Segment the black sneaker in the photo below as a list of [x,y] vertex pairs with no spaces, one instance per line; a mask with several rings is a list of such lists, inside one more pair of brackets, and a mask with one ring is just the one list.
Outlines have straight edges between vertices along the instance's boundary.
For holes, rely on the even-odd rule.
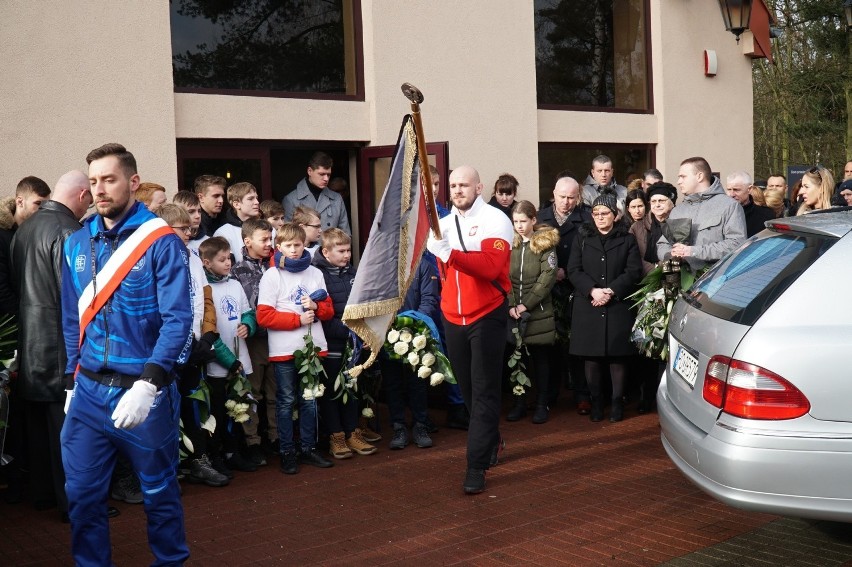
[[477,494],[483,492],[485,489],[485,470],[481,469],[468,468],[463,485],[464,494]]
[[234,479],[234,474],[231,470],[225,463],[223,459],[220,454],[214,454],[211,460],[211,465],[216,471],[230,479]]
[[532,424],[542,424],[547,422],[549,417],[549,409],[547,405],[540,404],[536,406],[532,419]]
[[227,466],[231,469],[243,472],[256,472],[258,468],[254,463],[242,456],[239,452],[235,452],[232,456],[225,461]]
[[429,434],[428,426],[424,424],[415,423],[412,432],[413,441],[418,448],[428,448],[433,446],[433,442]]
[[263,466],[267,465],[267,461],[265,453],[260,445],[251,445],[247,447],[246,454],[247,460],[256,466]]
[[139,504],[143,502],[143,497],[139,480],[133,472],[115,482],[110,493],[111,498],[131,504]]
[[296,454],[293,452],[284,452],[281,457],[281,464],[280,469],[282,473],[287,474],[295,474],[298,472],[298,468]]
[[220,473],[214,469],[207,455],[205,454],[197,459],[193,459],[190,463],[190,472],[187,476],[187,480],[192,483],[204,484],[214,487],[222,487],[228,485],[230,481],[226,475]]
[[503,438],[501,437],[497,445],[493,448],[489,463],[489,466],[492,467],[496,466],[499,462],[500,455],[505,448],[506,444]]
[[333,466],[333,463],[320,455],[314,448],[308,450],[304,450],[300,453],[298,458],[301,463],[311,465],[320,468],[328,468]]
[[463,404],[452,404],[448,407],[447,416],[447,427],[453,429],[468,430],[469,424],[469,414],[466,406]]
[[389,448],[393,450],[397,450],[405,448],[409,442],[407,430],[404,424],[398,423],[393,423],[393,436],[389,444]]

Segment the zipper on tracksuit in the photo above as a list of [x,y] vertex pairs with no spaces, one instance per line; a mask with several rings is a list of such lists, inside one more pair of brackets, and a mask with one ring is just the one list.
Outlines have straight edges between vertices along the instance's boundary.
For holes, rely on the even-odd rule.
[[[103,367],[105,369],[109,368],[108,365],[109,343],[109,333],[108,316],[112,309],[112,305],[113,297],[111,296],[104,307],[103,311],[104,317],[104,333],[105,337],[104,344]],[[115,239],[111,239],[110,250],[110,258],[117,247],[117,241],[119,237],[117,235]],[[95,258],[95,264],[97,264]]]

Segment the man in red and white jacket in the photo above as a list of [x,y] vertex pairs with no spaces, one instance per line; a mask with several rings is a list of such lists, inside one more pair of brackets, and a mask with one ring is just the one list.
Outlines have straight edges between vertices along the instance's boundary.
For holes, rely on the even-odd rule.
[[513,228],[505,214],[488,204],[480,197],[483,187],[478,172],[469,165],[455,168],[449,178],[450,197],[453,205],[451,214],[440,220],[442,240],[430,237],[427,247],[439,260],[443,285],[441,304],[449,358],[471,417],[468,433],[467,469],[463,487],[466,494],[481,493],[485,488],[485,470],[494,465],[503,443],[498,430],[501,405],[502,356],[495,356],[495,345],[503,346],[506,334],[508,307],[506,295],[511,288],[508,276]]

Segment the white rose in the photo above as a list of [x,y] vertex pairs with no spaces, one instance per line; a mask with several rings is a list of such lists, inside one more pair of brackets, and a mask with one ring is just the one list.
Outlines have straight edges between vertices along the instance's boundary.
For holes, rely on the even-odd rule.
[[235,410],[239,412],[247,412],[249,408],[249,404],[245,403],[239,403],[235,405]]
[[234,418],[235,422],[238,423],[243,423],[249,420],[249,418],[248,414],[244,413],[243,413]]
[[425,379],[426,378],[432,373],[432,369],[427,366],[421,366],[419,369],[417,374],[419,378]]
[[405,343],[409,343],[413,340],[413,336],[410,331],[406,330],[403,330],[400,334],[399,339]]
[[399,331],[395,329],[392,329],[388,332],[387,337],[387,341],[392,344],[397,342],[399,338]]
[[434,372],[436,373],[431,374],[430,383],[433,387],[439,384],[444,381],[444,376],[443,374],[439,372]]
[[419,364],[420,360],[420,359],[419,355],[415,352],[410,352],[408,355],[407,359],[409,363],[412,367],[414,367]]
[[410,346],[405,342],[400,341],[394,344],[393,349],[396,354],[401,356],[408,352]]
[[423,355],[421,359],[421,363],[425,366],[430,367],[436,362],[436,358],[434,354],[428,352]]
[[513,389],[513,394],[516,395],[523,395],[525,392],[524,387],[520,385],[516,385]]
[[314,394],[313,390],[309,389],[305,389],[303,393],[303,399],[307,401],[313,400],[314,398]]
[[236,405],[235,401],[231,399],[227,399],[225,403],[225,407],[230,410],[234,409]]
[[319,384],[314,390],[315,397],[321,397],[324,393],[326,388],[323,384]]
[[413,338],[412,343],[415,349],[419,351],[426,347],[428,342],[426,337],[423,335],[418,335]]
[[369,419],[374,417],[374,413],[372,409],[368,407],[366,407],[361,412],[362,416]]

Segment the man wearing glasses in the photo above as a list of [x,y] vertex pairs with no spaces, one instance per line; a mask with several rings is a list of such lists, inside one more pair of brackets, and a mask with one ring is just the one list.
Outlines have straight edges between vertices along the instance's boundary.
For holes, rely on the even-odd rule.
[[290,222],[297,207],[308,207],[319,212],[322,230],[327,230],[331,228],[339,228],[351,236],[351,231],[343,199],[340,194],[332,190],[328,187],[331,176],[333,161],[329,155],[323,152],[315,152],[308,163],[306,177],[299,182],[294,190],[287,194],[282,200],[285,211],[285,219]]
[[746,226],[744,210],[738,202],[727,195],[718,178],[713,175],[707,161],[701,157],[692,157],[683,161],[679,169],[677,185],[685,197],[672,211],[667,222],[677,219],[691,219],[691,226],[688,239],[684,242],[669,242],[664,233],[657,244],[658,257],[662,260],[672,258],[686,260],[694,271],[715,262],[729,252],[737,248],[746,238]]

